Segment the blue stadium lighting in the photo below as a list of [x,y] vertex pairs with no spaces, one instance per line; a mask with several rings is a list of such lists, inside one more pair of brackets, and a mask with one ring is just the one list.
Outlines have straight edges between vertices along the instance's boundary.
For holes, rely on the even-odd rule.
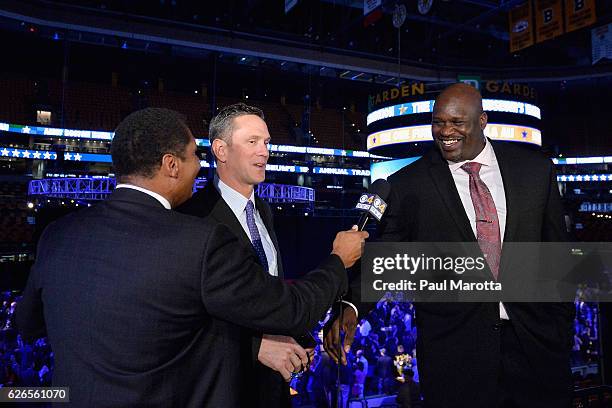
[[0,157],[19,158],[27,159],[48,160],[57,160],[57,153],[53,151],[44,151],[28,149],[22,149],[9,147],[3,146],[5,147],[0,146]]
[[313,167],[313,174],[323,174],[340,175],[353,176],[357,176],[370,177],[370,170],[357,169],[345,168],[339,168],[317,167]]
[[[115,132],[84,130],[45,127],[0,123],[0,131],[24,134],[28,134],[37,137],[61,137],[81,139],[107,141],[111,141]],[[279,152],[309,154],[327,156],[354,157],[367,158],[386,158],[386,157],[371,154],[365,151],[358,151],[342,149],[285,145],[280,145],[270,144],[268,149],[272,152]],[[197,145],[203,147],[210,147],[210,143],[209,139],[201,138],[196,140]]]
[[280,184],[266,183],[262,183],[257,186],[257,195],[269,202],[276,203],[302,203],[313,204],[315,200],[315,194],[314,189],[306,187]]
[[612,181],[612,174],[569,174],[567,175],[557,175],[557,181],[564,182],[601,182]]
[[[48,178],[37,180],[31,180],[28,187],[28,195],[33,196],[52,197],[56,198],[71,199],[71,203],[80,200],[103,200],[116,188],[116,179],[111,177],[98,177],[82,177],[74,178],[70,177],[60,178]],[[270,202],[279,203],[303,203],[313,205],[315,198],[315,193],[313,189],[299,186],[265,183],[260,183],[257,188],[257,192],[258,196]],[[197,178],[194,184],[194,190],[203,188],[206,183],[206,178]]]
[[[581,212],[597,212],[601,213],[608,212],[612,212],[612,203],[597,203],[583,202],[580,206],[578,211]],[[594,215],[596,214],[591,214]]]
[[[433,112],[434,100],[426,100],[428,101],[409,102],[395,105],[379,109],[368,114],[367,119],[367,126],[380,120],[408,115],[423,113],[429,113]],[[528,103],[507,100],[493,99],[483,99],[483,110],[490,112],[502,112],[526,115],[541,119],[541,111],[539,107]]]
[[309,171],[309,167],[305,166],[282,165],[276,164],[267,164],[266,167],[266,171],[277,172],[300,173],[308,173]]
[[612,156],[600,156],[596,157],[588,157],[566,158],[552,158],[554,164],[563,165],[594,164],[603,164],[612,163]]

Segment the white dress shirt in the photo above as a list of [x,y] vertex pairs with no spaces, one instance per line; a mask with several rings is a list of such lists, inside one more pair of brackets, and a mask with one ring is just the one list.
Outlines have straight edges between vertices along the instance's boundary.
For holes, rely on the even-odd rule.
[[[506,222],[507,212],[505,192],[500,169],[494,151],[489,141],[485,137],[485,148],[472,160],[468,160],[456,163],[448,161],[450,170],[464,208],[475,236],[477,236],[476,217],[474,208],[470,193],[469,184],[469,174],[460,167],[467,162],[477,162],[482,164],[479,174],[481,179],[487,186],[492,196],[497,212],[499,222],[501,245],[503,245]],[[508,320],[509,318],[503,305],[500,301],[500,319]]]
[[268,272],[273,276],[278,276],[278,268],[277,253],[270,235],[265,226],[255,203],[254,196],[254,192],[251,193],[251,197],[248,199],[238,192],[227,185],[216,176],[213,182],[215,187],[218,191],[223,199],[228,205],[238,220],[245,232],[247,236],[251,239],[250,233],[248,227],[246,215],[246,207],[248,200],[252,201],[255,209],[254,214],[255,222],[259,232],[268,264]]
[[170,202],[166,198],[159,194],[153,191],[137,186],[130,184],[122,183],[115,186],[116,189],[123,188],[127,188],[139,191],[144,193],[154,198],[162,204],[166,209],[170,210],[171,208]]

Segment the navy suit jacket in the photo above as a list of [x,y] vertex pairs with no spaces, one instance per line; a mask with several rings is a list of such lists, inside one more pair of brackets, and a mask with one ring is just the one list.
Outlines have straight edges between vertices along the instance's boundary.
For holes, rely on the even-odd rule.
[[40,239],[36,261],[16,313],[17,326],[27,340],[47,334],[55,355],[54,386],[69,386],[72,405],[80,407],[229,407],[248,406],[247,396],[240,389],[240,360],[235,356],[241,340],[241,327],[277,334],[297,335],[312,327],[337,297],[345,291],[347,283],[343,265],[339,257],[332,255],[302,280],[288,285],[266,273],[225,226],[164,209],[158,201],[146,194],[130,189],[118,189],[105,202],[69,215],[50,225]]

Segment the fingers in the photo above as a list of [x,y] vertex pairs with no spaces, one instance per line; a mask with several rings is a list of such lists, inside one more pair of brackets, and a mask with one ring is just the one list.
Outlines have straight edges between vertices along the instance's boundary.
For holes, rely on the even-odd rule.
[[308,366],[309,362],[309,358],[308,354],[306,350],[296,343],[294,349],[294,355],[298,357],[300,361],[301,365],[300,369],[301,369]]
[[295,373],[295,372],[299,372],[302,371],[302,370],[305,365],[297,354],[293,353],[291,353],[289,357],[289,362],[291,365],[291,371]]
[[339,322],[337,318],[332,324],[328,333],[325,338],[324,347],[327,352],[332,359],[338,364],[338,346],[340,343]]
[[285,368],[281,368],[279,371],[280,374],[283,378],[285,382],[290,382],[291,378],[291,371],[290,371]]
[[345,353],[351,352],[350,351],[354,338],[355,334],[355,329],[351,330],[350,328],[345,328],[346,337],[345,338],[344,345],[344,349]]

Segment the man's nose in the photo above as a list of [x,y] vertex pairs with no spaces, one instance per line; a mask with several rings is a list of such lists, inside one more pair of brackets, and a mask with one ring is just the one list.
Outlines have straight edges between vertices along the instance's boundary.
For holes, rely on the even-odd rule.
[[452,134],[453,132],[453,127],[445,122],[442,126],[440,132],[443,136],[448,136]]

